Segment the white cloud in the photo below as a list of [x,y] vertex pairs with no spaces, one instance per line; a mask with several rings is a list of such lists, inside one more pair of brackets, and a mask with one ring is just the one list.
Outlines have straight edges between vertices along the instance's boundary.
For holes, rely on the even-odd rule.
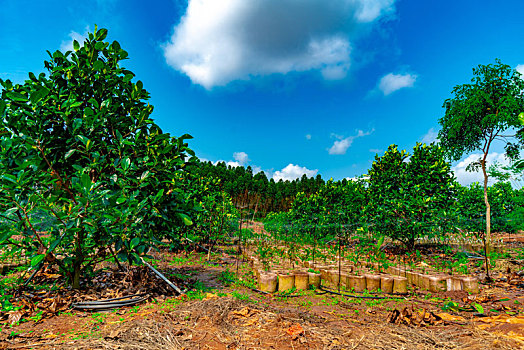
[[368,150],[372,153],[380,153],[384,152],[380,149],[372,148]]
[[332,155],[341,155],[345,154],[347,150],[351,145],[354,139],[353,137],[349,137],[344,139],[340,140],[334,142],[333,146],[328,150],[328,153]]
[[229,161],[225,163],[227,164],[225,165],[233,167],[239,167],[243,165],[240,162],[236,161]]
[[[218,163],[223,162],[228,166],[235,167],[240,167],[242,166],[247,167],[250,160],[248,154],[245,152],[234,152],[233,155],[234,160],[224,161],[225,160],[210,161],[213,165],[217,165]],[[271,173],[267,169],[265,172],[260,166],[254,165],[250,165],[254,174],[264,171],[268,177],[268,173]],[[211,160],[205,158],[200,158],[200,161],[206,162]]]
[[331,155],[342,155],[346,154],[347,150],[352,144],[355,139],[361,137],[367,136],[374,132],[374,128],[371,131],[365,132],[361,130],[357,130],[357,135],[351,136],[345,138],[342,136],[333,134],[331,135],[339,140],[334,141],[334,143],[330,149],[329,147],[328,153]]
[[171,39],[163,45],[164,55],[169,65],[187,75],[195,84],[199,84],[209,89],[215,86],[223,86],[234,80],[248,80],[252,77],[278,73],[285,74],[294,71],[319,70],[324,78],[330,80],[341,79],[345,77],[350,66],[351,43],[361,32],[362,27],[393,11],[395,0],[268,0],[260,1],[232,0],[189,0],[186,12],[175,27]]
[[518,65],[517,65],[515,69],[521,74],[521,79],[524,79],[524,64],[520,64]]
[[[483,175],[482,170],[476,172],[472,172],[466,171],[468,165],[481,159],[483,155],[480,153],[474,153],[462,160],[456,165],[452,167],[452,171],[453,171],[456,177],[458,182],[463,185],[468,185],[474,182],[478,182],[483,183],[484,179]],[[509,165],[509,161],[503,153],[491,152],[486,159],[488,167],[496,162],[502,165]],[[490,184],[494,181],[491,178],[489,182]]]
[[306,134],[305,136],[307,140],[311,140],[312,139],[312,135],[310,134]]
[[369,180],[369,176],[360,176],[356,177],[346,177],[345,179],[348,181],[356,181],[365,180]]
[[249,160],[248,154],[244,152],[234,152],[233,155],[233,157],[238,163],[243,164],[247,163]]
[[73,51],[73,41],[76,40],[82,46],[83,43],[87,37],[89,30],[87,26],[83,35],[77,32],[73,31],[71,31],[68,35],[70,39],[62,41],[60,47],[60,51],[64,52],[69,51]]
[[290,163],[286,167],[279,171],[276,171],[273,175],[273,179],[276,181],[282,180],[284,181],[288,180],[291,181],[300,178],[305,174],[308,177],[313,177],[317,175],[319,169],[312,170],[296,165]]
[[[253,174],[256,174],[261,172],[264,170],[259,166],[253,165],[252,168]],[[267,173],[265,171],[264,173],[266,174],[266,178],[267,177]]]
[[438,131],[433,128],[430,128],[428,131],[420,140],[421,143],[429,144],[437,140],[438,132]]
[[396,74],[390,73],[381,78],[378,87],[383,93],[386,96],[400,89],[413,86],[417,78],[417,75],[411,74]]

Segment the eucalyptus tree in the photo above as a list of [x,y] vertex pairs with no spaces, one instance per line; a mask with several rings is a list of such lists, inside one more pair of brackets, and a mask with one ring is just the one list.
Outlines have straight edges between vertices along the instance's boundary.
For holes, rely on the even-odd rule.
[[[0,80],[0,212],[6,219],[0,227],[0,244],[15,244],[32,257],[31,264],[35,269],[45,260],[57,263],[76,289],[80,286],[80,277],[100,260],[117,256],[120,261],[139,262],[139,256],[147,252],[150,242],[159,238],[173,226],[192,223],[185,213],[184,197],[177,185],[177,173],[182,172],[190,156],[194,154],[185,142],[189,135],[176,138],[165,133],[149,118],[154,108],[146,102],[149,96],[141,81],[133,82],[135,74],[119,65],[129,54],[115,41],[106,43],[107,29],[95,29],[82,44],[74,40],[72,51],[50,53],[45,65],[48,75],[29,73],[29,79],[22,84],[14,84],[8,80]],[[38,221],[42,217],[50,219],[53,223],[42,228]],[[57,249],[61,255],[52,254]]]
[[491,243],[491,210],[488,195],[488,168],[487,159],[494,142],[499,141],[504,143],[506,156],[512,160],[517,160],[524,143],[524,126],[519,119],[519,114],[524,111],[524,83],[519,72],[497,59],[494,64],[480,65],[473,69],[473,77],[470,83],[455,86],[452,91],[453,97],[444,101],[445,114],[439,121],[442,128],[439,132],[438,138],[451,160],[458,160],[464,155],[476,151],[481,151],[483,155],[476,161],[469,165],[467,169],[471,171],[476,171],[481,168],[484,179],[484,201],[486,209],[485,250],[489,254]]

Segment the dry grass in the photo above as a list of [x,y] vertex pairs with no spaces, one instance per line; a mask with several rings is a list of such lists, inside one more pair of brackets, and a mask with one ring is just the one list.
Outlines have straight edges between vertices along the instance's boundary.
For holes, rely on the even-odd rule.
[[[347,349],[386,349],[390,350],[411,349],[517,349],[516,344],[507,339],[467,326],[461,327],[415,328],[384,323],[380,324],[363,324],[342,326],[328,322],[305,312],[297,310],[269,308],[265,305],[246,302],[230,297],[195,301],[191,301],[178,306],[174,310],[154,319],[137,319],[104,331],[100,339],[81,339],[64,343],[45,346],[40,348],[89,350],[90,349],[119,349],[123,350],[146,349],[150,350],[213,349],[277,349],[281,350],[316,349],[336,350]],[[293,340],[285,331],[293,324],[300,324],[304,331],[300,336]]]

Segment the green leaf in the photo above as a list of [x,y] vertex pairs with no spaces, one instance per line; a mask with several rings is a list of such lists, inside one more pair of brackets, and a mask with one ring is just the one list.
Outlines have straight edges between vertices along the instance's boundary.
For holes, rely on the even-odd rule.
[[108,108],[109,107],[111,103],[111,99],[107,99],[103,101],[100,107],[100,109]]
[[41,254],[34,256],[31,260],[31,265],[32,267],[36,267],[38,265],[44,260],[45,256],[45,254]]
[[4,242],[10,238],[13,235],[14,231],[7,229],[6,231],[1,234],[0,235],[0,244]]
[[85,117],[86,116],[88,117],[93,115],[95,114],[93,110],[94,109],[89,108],[91,107],[86,107],[84,110]]
[[88,138],[82,135],[77,135],[76,138],[81,141],[85,146],[89,140]]
[[451,310],[456,311],[459,309],[459,304],[457,302],[449,301],[451,302],[444,303],[443,307],[442,305],[442,310],[445,311]]
[[123,79],[126,82],[130,81],[135,76],[132,74],[126,74]]
[[65,157],[65,159],[67,159],[71,156],[73,155],[76,150],[75,149],[71,149],[73,150],[68,150],[70,151],[66,152]]
[[160,189],[162,190],[159,190],[155,196],[153,201],[156,202],[163,196],[164,190],[165,189]]
[[38,102],[48,95],[50,91],[48,88],[44,87],[40,87],[39,89],[32,93],[30,99],[32,104],[36,104]]
[[29,77],[32,81],[37,82],[38,82],[38,80],[35,75],[34,73],[30,72],[29,73]]
[[130,164],[130,160],[129,158],[125,158],[122,162],[122,166],[124,170],[127,170],[129,168]]
[[9,174],[5,174],[0,177],[4,180],[5,180],[9,181],[13,183],[17,184],[17,180],[15,176]]
[[139,245],[140,241],[140,238],[136,237],[132,239],[130,243],[130,248],[131,250],[135,248],[135,247]]
[[88,100],[89,101],[87,102],[95,107],[95,109],[99,109],[100,108],[99,104],[97,100],[93,98],[92,98]]
[[100,50],[101,50],[105,47],[105,43],[103,42],[97,42],[95,45],[95,49]]
[[121,49],[121,48],[120,44],[116,41],[113,41],[112,46],[113,50],[117,51]]
[[185,134],[181,136],[178,138],[183,140],[187,139],[194,139],[192,138],[194,137],[189,134]]
[[143,172],[140,178],[141,182],[142,181],[146,178],[148,177],[149,173],[149,171],[144,171],[146,172]]
[[6,93],[6,96],[11,99],[18,102],[27,102],[28,100],[26,96],[14,91],[11,91]]
[[93,65],[93,70],[97,71],[101,70],[104,66],[104,64],[101,60],[97,60]]
[[77,51],[80,49],[80,45],[78,41],[77,40],[73,40],[73,48],[76,52]]
[[483,314],[484,314],[484,310],[482,306],[481,305],[477,303],[473,303],[472,305],[473,307],[478,313]]
[[82,119],[78,118],[77,118],[73,120],[73,131],[76,131],[82,124]]
[[522,126],[523,124],[524,126],[524,112],[523,112],[519,114],[518,118]]
[[79,107],[84,103],[81,101],[77,101],[73,103],[70,106],[70,108],[75,108]]
[[104,40],[107,36],[108,30],[104,28],[100,28],[96,34],[96,40],[100,40],[100,41]]
[[18,210],[20,210],[16,207],[12,207],[14,208],[11,208],[4,212],[4,215],[7,216],[8,216],[14,213]]
[[124,203],[126,200],[127,199],[123,197],[119,197],[116,201],[116,205],[117,203],[118,205]]
[[117,257],[120,262],[124,262],[128,261],[128,256],[125,252],[121,251],[121,252],[117,254]]
[[193,224],[192,220],[191,219],[188,215],[181,213],[177,213],[178,215],[182,220],[185,225],[189,226]]
[[3,116],[3,114],[6,108],[6,103],[2,100],[0,100],[0,116]]
[[91,189],[92,183],[89,174],[85,173],[81,175],[81,181],[82,187],[83,187],[85,191],[89,191]]

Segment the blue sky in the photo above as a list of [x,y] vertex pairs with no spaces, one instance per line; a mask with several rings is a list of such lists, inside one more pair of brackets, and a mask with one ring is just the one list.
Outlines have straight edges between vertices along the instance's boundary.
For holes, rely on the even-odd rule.
[[[475,65],[493,63],[496,58],[524,72],[524,2],[520,0],[489,1],[351,0],[244,0],[135,1],[111,0],[83,1],[33,0],[0,0],[0,77],[22,83],[29,72],[42,73],[47,50],[67,49],[74,38],[80,39],[96,25],[109,29],[108,40],[117,40],[129,53],[129,59],[122,64],[134,72],[151,94],[155,121],[167,132],[177,135],[188,133],[194,136],[190,144],[199,157],[213,161],[223,160],[233,165],[248,165],[265,171],[270,177],[288,179],[305,174],[337,179],[357,176],[367,172],[376,153],[384,152],[392,142],[409,151],[417,141],[431,141],[438,130],[438,120],[443,114],[442,104],[455,85],[469,82]],[[481,177],[464,172],[467,161],[477,158],[474,154],[453,165],[457,176],[464,184]],[[500,146],[489,159],[504,162]]]

